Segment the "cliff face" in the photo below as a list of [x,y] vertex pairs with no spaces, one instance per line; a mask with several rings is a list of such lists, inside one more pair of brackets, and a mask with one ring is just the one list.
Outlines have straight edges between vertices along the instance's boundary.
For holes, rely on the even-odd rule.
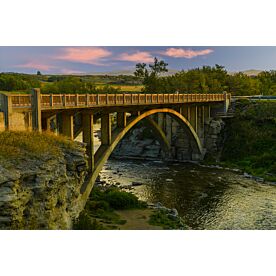
[[[133,129],[117,146],[111,155],[116,158],[121,157],[131,157],[162,159],[164,156],[160,143],[156,140],[156,136],[145,126],[141,125]],[[205,121],[204,130],[204,141],[203,147],[205,148],[208,155],[215,159],[219,158],[219,154],[223,143],[222,130],[224,129],[225,123],[220,119],[210,119]],[[171,159],[182,161],[191,160],[192,150],[186,134],[177,122],[173,122],[172,126],[171,149]]]
[[36,158],[20,156],[16,163],[7,159],[4,161],[0,159],[0,229],[70,229],[72,225],[72,220],[78,216],[82,208],[80,190],[87,172],[87,160],[84,145],[80,143],[75,143],[70,147],[59,144],[59,155],[45,154]]

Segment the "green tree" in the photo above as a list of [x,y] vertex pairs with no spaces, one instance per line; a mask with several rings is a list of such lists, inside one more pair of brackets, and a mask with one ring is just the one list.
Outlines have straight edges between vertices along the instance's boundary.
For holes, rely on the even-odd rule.
[[160,88],[162,82],[160,82],[160,77],[161,73],[166,72],[168,71],[167,66],[168,64],[163,61],[164,60],[159,61],[155,56],[154,61],[154,63],[147,66],[145,63],[140,63],[136,64],[136,70],[133,74],[138,78],[142,79],[145,87],[144,90],[146,92],[150,92],[154,93],[159,92]]

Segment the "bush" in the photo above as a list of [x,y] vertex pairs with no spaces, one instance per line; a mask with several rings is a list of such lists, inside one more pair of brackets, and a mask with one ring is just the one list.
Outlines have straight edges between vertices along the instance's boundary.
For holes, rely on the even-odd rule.
[[135,195],[131,194],[127,192],[122,191],[115,189],[111,189],[113,190],[108,191],[105,196],[105,200],[109,203],[110,207],[116,209],[123,209],[140,208],[143,206]]

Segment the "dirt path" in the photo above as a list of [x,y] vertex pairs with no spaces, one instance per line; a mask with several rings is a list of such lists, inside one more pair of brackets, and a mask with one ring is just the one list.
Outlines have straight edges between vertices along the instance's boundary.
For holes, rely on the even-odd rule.
[[141,210],[140,209],[136,210],[126,210],[116,211],[116,213],[120,215],[121,219],[128,221],[123,225],[118,226],[122,230],[161,230],[162,228],[163,227],[155,226],[151,225],[148,223],[149,217],[153,212],[153,210],[149,209],[145,209]]

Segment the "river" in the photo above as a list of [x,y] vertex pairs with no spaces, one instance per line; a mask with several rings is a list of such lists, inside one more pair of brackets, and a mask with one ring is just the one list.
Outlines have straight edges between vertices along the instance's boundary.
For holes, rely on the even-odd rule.
[[133,182],[143,183],[143,185],[132,187],[131,191],[141,199],[149,203],[155,203],[159,202],[169,208],[176,208],[186,224],[192,229],[276,229],[276,186],[257,182],[251,179],[247,179],[237,173],[223,169],[201,167],[195,164],[185,163],[173,163],[167,164],[160,161],[152,161],[122,160],[110,159],[105,165],[99,176],[101,181],[105,181],[109,185],[114,184],[124,187],[128,187]]

